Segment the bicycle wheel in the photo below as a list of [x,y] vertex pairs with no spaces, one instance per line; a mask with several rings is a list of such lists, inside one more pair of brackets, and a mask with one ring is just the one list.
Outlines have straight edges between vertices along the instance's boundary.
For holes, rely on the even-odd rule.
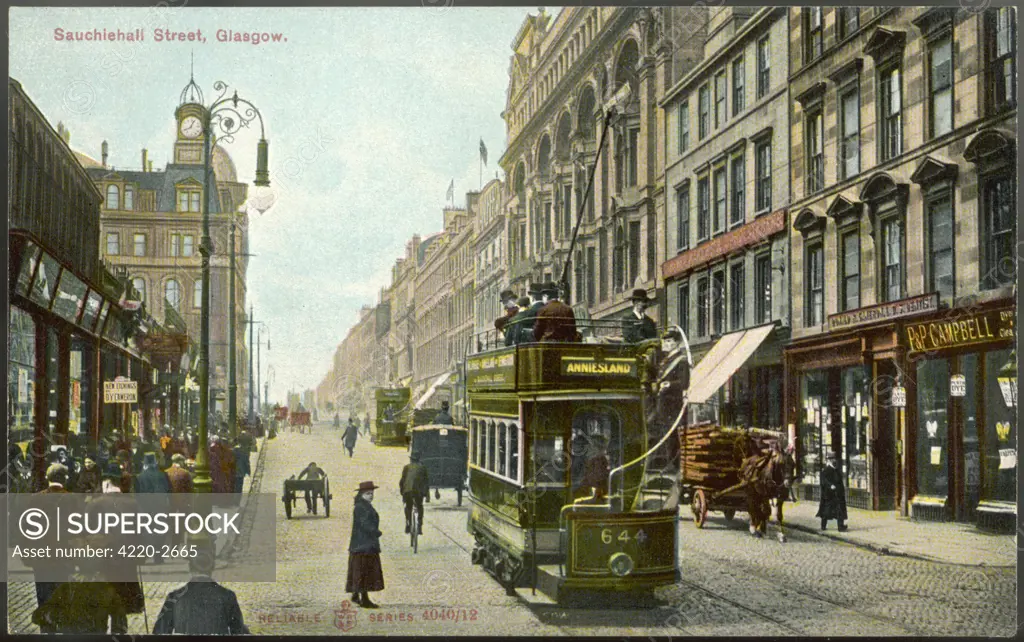
[[418,553],[418,540],[419,522],[418,513],[414,506],[412,511],[410,520],[411,524],[410,533],[411,541],[411,545],[415,553]]

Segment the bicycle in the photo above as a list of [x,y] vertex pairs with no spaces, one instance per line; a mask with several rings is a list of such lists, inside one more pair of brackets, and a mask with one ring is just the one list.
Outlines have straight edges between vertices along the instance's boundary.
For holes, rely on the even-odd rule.
[[420,526],[418,512],[414,504],[411,512],[410,521],[410,529],[411,547],[413,548],[414,554],[418,553],[418,535]]

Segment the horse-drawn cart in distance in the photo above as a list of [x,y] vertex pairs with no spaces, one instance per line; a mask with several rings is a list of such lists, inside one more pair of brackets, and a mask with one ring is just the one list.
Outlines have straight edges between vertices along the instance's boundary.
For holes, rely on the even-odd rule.
[[311,432],[312,423],[311,418],[311,413],[307,411],[292,411],[289,415],[289,422],[293,431],[304,432],[308,433]]
[[427,468],[430,487],[434,489],[436,499],[440,499],[440,488],[457,490],[457,505],[461,506],[463,493],[466,487],[468,460],[468,430],[460,426],[435,424],[413,427],[411,434],[410,452],[419,456],[419,462]]
[[319,479],[296,479],[294,475],[284,481],[282,500],[285,506],[286,518],[291,519],[295,503],[299,492],[311,494],[311,508],[313,515],[317,514],[317,503],[318,499],[322,501],[324,510],[324,516],[330,518],[330,501],[332,497],[329,488],[329,478],[325,475]]
[[[765,535],[767,522],[770,515],[769,500],[774,500],[778,509],[777,518],[781,529],[782,515],[781,502],[786,501],[793,470],[791,456],[782,453],[781,437],[778,433],[754,428],[731,428],[711,423],[686,427],[680,431],[680,460],[681,502],[689,502],[696,526],[701,529],[706,522],[708,511],[721,511],[729,522],[733,519],[737,511],[744,511],[751,515],[751,534]],[[780,531],[779,540],[785,541],[784,534]]]

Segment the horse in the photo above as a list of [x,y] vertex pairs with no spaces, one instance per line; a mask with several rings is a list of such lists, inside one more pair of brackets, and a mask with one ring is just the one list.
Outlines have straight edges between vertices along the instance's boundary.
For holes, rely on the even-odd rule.
[[740,469],[740,479],[746,483],[745,489],[748,511],[750,518],[750,532],[752,536],[760,538],[767,534],[767,524],[771,517],[771,503],[774,501],[779,532],[777,536],[780,543],[785,542],[786,538],[783,525],[783,505],[789,497],[789,491],[793,480],[796,463],[790,448],[784,452],[778,442],[773,442],[767,452],[752,454],[744,459]]

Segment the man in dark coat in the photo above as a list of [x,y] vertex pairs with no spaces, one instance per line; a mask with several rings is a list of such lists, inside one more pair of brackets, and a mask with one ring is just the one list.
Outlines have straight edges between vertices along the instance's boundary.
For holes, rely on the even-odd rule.
[[546,282],[543,288],[542,295],[543,307],[537,312],[533,330],[535,340],[543,342],[577,342],[581,340],[577,331],[575,317],[572,308],[560,301],[558,288],[553,282]]
[[404,466],[399,485],[405,508],[405,515],[406,521],[405,532],[410,534],[412,509],[415,504],[419,522],[418,534],[422,534],[423,516],[424,512],[423,505],[423,498],[429,494],[429,478],[427,468],[419,462],[419,454],[414,452],[410,456],[410,463]]
[[214,556],[206,552],[190,560],[191,580],[185,585],[169,593],[153,627],[153,635],[181,634],[196,635],[234,635],[249,634],[235,593],[212,580],[212,573],[215,565]]
[[87,455],[84,459],[84,463],[76,485],[75,492],[86,493],[97,493],[101,492],[101,472],[99,467],[91,455]]
[[519,311],[516,294],[512,290],[506,289],[500,293],[500,299],[505,310],[504,314],[494,321],[494,326],[499,334],[498,339],[498,345],[504,342],[506,331],[508,324],[515,316]]
[[845,522],[847,518],[847,511],[844,486],[841,473],[838,467],[839,457],[838,453],[832,452],[828,457],[825,468],[821,471],[820,480],[820,487],[821,499],[816,516],[821,519],[821,530],[826,530],[827,522],[832,519],[837,519],[839,533],[848,530]]
[[[311,462],[298,476],[299,480],[306,478],[313,480],[321,479],[327,475],[315,462]],[[318,493],[314,491],[305,490],[305,500],[307,508],[307,513],[312,513],[315,515],[317,511],[317,506],[316,502]]]
[[380,591],[384,589],[383,575],[380,560],[380,544],[379,515],[372,505],[373,491],[377,488],[372,481],[365,481],[360,484],[355,498],[352,533],[350,539],[348,568],[345,592],[351,593],[352,602],[366,608],[379,608],[368,597],[368,591]]
[[[42,607],[52,597],[59,586],[66,582],[70,581],[75,569],[74,562],[63,559],[41,557],[43,558],[28,558],[25,563],[32,568],[36,579],[35,586],[38,606]],[[66,467],[60,464],[54,463],[47,468],[46,473],[47,487],[37,493],[42,495],[55,494],[64,494],[68,492],[65,487],[68,475]],[[33,542],[37,546],[41,544],[50,545],[49,539],[54,535],[55,529],[53,533],[48,532],[44,534],[45,540],[41,542]],[[52,545],[58,545],[58,541],[54,540]]]
[[657,329],[655,323],[645,312],[652,300],[648,298],[646,289],[639,288],[633,290],[631,298],[633,305],[632,313],[624,320],[623,342],[633,344],[657,338]]
[[[142,471],[135,480],[135,492],[141,510],[152,515],[162,512],[166,512],[169,508],[169,496],[171,489],[168,475],[159,468],[155,452],[147,452],[144,456]],[[155,547],[156,553],[153,558],[153,564],[163,564],[163,558],[159,553],[161,547],[167,538],[165,534],[150,534],[148,543]]]
[[82,558],[78,563],[80,571],[73,576],[72,580],[59,585],[50,599],[33,612],[32,620],[44,634],[54,633],[84,635],[91,634],[107,634],[109,620],[115,623],[111,628],[111,634],[127,634],[127,618],[121,599],[111,583],[102,581],[98,571],[104,561]]
[[359,425],[350,417],[343,435],[344,446],[349,454],[350,458],[353,456],[354,448],[356,444],[359,432]]
[[[138,560],[134,558],[120,558],[116,560],[107,560],[100,568],[100,574],[111,583],[121,600],[123,608],[116,616],[112,616],[112,630],[127,630],[127,613],[142,613],[145,608],[144,593],[140,581],[123,581],[125,577],[138,576]],[[104,483],[103,493],[90,499],[87,510],[96,513],[138,513],[140,509],[134,495],[130,493],[123,493],[116,485],[122,473],[117,464],[109,464],[101,476]],[[116,529],[105,535],[101,535],[102,542],[95,546],[117,550],[123,545],[139,544],[138,536],[124,535]]]
[[453,419],[450,413],[450,405],[448,401],[442,401],[440,410],[434,418],[432,423],[437,424],[453,425],[454,423]]
[[[648,422],[652,440],[659,441],[675,422],[684,403],[684,396],[689,387],[690,379],[690,365],[682,341],[682,333],[674,326],[662,334],[662,357],[659,364],[658,373],[652,385],[653,402],[648,407]],[[679,442],[674,438],[669,438],[663,448],[653,455],[653,463],[657,466],[669,465],[675,469],[677,465]]]
[[535,341],[534,327],[537,315],[544,303],[541,299],[541,293],[542,287],[538,284],[531,284],[529,288],[529,297],[533,299],[533,303],[520,299],[519,304],[520,311],[507,323],[505,331],[505,345],[510,346]]
[[234,472],[234,480],[233,491],[236,498],[236,502],[240,502],[241,495],[245,477],[251,474],[251,463],[250,450],[248,446],[248,442],[244,439],[245,433],[241,433],[235,440],[234,446],[232,450],[235,465]]

